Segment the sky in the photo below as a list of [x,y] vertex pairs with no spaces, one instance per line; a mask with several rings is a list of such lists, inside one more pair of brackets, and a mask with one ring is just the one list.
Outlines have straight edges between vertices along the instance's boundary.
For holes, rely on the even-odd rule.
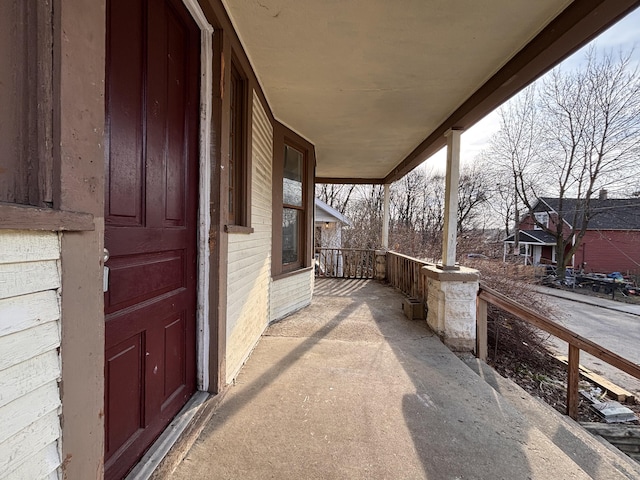
[[[578,68],[584,60],[584,52],[590,45],[595,44],[596,48],[601,51],[626,52],[634,48],[632,59],[634,66],[640,66],[640,7],[606,31],[593,41],[561,63],[561,69],[572,70]],[[461,135],[461,165],[473,161],[480,152],[488,146],[491,136],[499,130],[499,120],[498,111],[495,110]],[[444,172],[446,161],[446,149],[441,149],[423,164],[428,168]]]

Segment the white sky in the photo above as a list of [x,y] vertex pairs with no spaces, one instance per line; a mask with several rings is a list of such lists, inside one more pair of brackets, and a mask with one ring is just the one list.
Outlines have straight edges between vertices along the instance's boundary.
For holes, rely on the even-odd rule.
[[[640,7],[602,34],[592,42],[598,50],[612,51],[616,53],[620,51],[627,52],[634,49],[632,58],[636,66],[640,66]],[[481,151],[487,147],[491,137],[499,128],[499,120],[497,110],[495,110],[461,135],[461,163],[464,164],[472,161]],[[442,149],[422,164],[428,168],[444,172],[446,161],[446,150]],[[564,61],[561,65],[568,70],[578,68],[584,59],[584,51],[591,43],[583,48]]]

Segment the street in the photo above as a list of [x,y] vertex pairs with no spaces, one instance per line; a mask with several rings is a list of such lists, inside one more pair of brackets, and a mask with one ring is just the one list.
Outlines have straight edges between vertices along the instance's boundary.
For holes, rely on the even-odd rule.
[[[548,302],[555,307],[557,316],[556,321],[582,336],[637,364],[640,364],[640,316],[611,310],[597,306],[547,295]],[[636,394],[636,399],[640,399],[640,380],[634,378],[596,358],[581,351],[580,356],[580,364],[601,375],[616,384]],[[568,348],[566,343],[551,336],[549,344],[558,354],[567,355]]]

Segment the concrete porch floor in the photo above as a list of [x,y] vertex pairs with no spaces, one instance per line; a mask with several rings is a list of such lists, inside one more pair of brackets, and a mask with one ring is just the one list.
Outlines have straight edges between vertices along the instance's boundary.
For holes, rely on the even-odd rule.
[[501,395],[440,342],[423,321],[408,321],[401,312],[402,296],[391,288],[375,281],[317,280],[312,305],[269,327],[217,410],[170,479],[529,479],[636,478],[638,472],[608,447],[587,436],[567,435],[571,422],[561,418],[550,420],[556,412],[541,406],[546,425],[539,427],[522,409],[527,409],[523,393],[509,388],[519,402],[512,402]]

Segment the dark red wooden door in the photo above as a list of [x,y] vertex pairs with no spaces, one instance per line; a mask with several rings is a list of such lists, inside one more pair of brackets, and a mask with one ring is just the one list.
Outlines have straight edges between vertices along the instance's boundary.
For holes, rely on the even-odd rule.
[[105,294],[106,350],[105,381],[105,478],[120,478],[129,470],[195,391],[195,329],[197,254],[198,142],[200,32],[180,0],[109,0],[107,16],[107,134],[105,244],[110,253],[108,290]]

